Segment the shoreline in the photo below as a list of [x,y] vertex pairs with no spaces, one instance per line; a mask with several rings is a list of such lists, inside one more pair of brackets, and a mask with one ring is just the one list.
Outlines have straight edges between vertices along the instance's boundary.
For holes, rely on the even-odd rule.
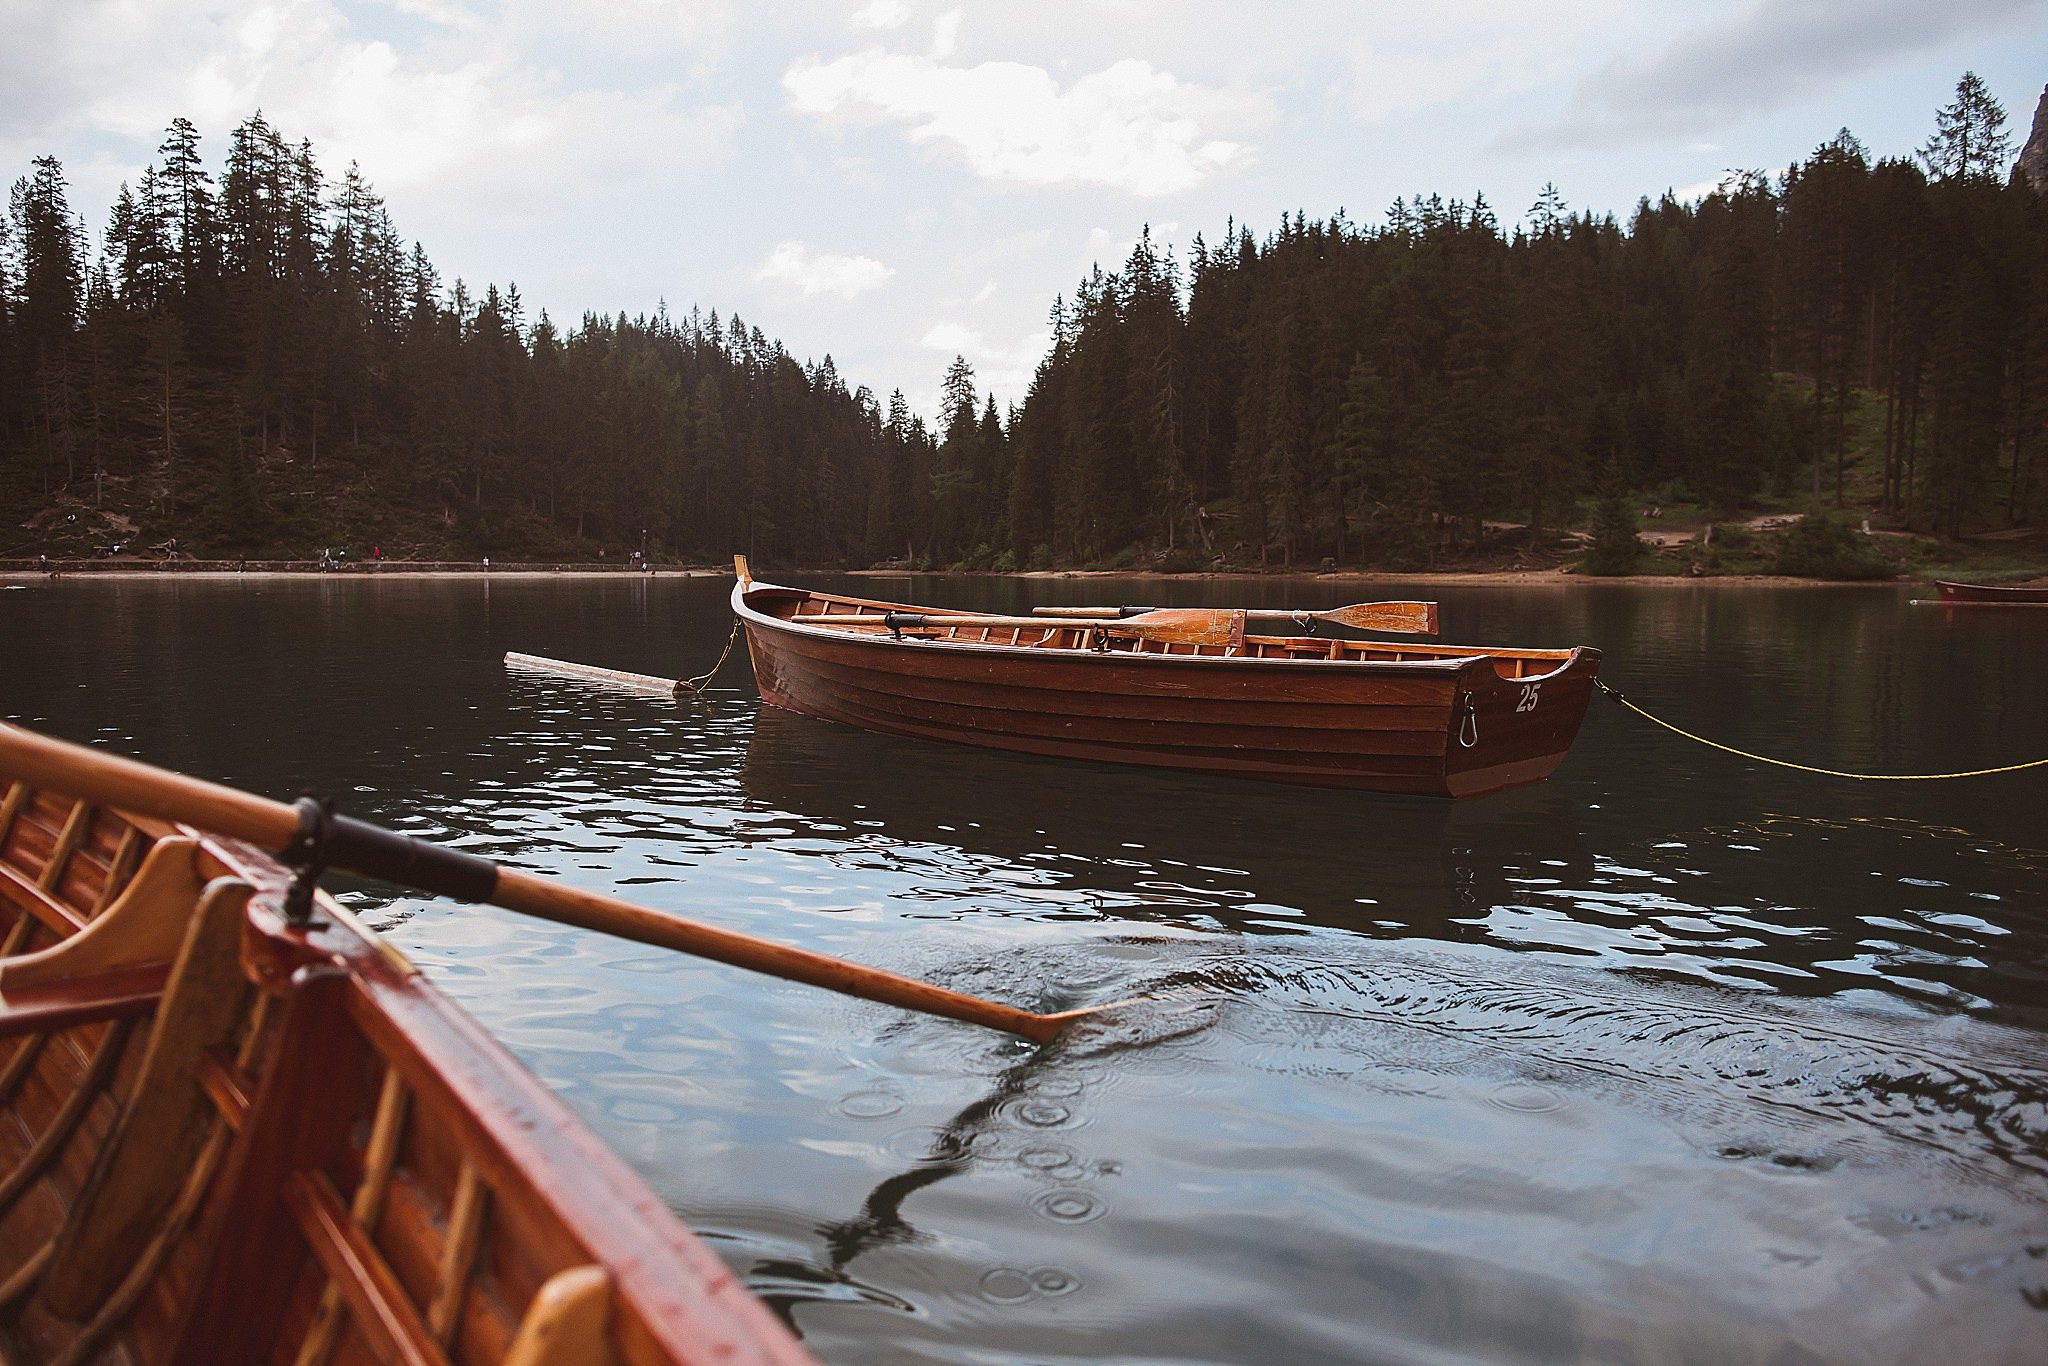
[[1932,581],[1903,577],[1874,580],[1828,580],[1775,575],[1728,575],[1716,576],[1646,575],[1594,576],[1569,573],[1561,569],[1488,571],[1458,570],[1407,572],[1358,570],[1281,572],[1213,571],[1179,573],[1121,570],[1019,571],[1014,573],[869,570],[841,571],[851,576],[906,579],[916,577],[998,577],[1037,580],[1131,579],[1160,582],[1193,581],[1390,584],[1467,586],[1491,584],[1547,586],[1602,585],[1698,587],[1889,587],[1931,585]]
[[[1698,589],[1823,588],[1888,588],[1932,586],[1933,580],[1904,577],[1875,580],[1832,580],[1773,575],[1680,576],[1676,575],[1589,576],[1552,570],[1390,572],[1357,570],[1274,572],[1231,571],[1173,572],[1121,570],[958,571],[788,569],[770,572],[797,575],[821,573],[887,580],[922,578],[1008,578],[1039,581],[1116,579],[1161,582],[1196,581],[1412,585],[1418,587],[1495,585],[1554,587],[1585,585]],[[732,570],[721,567],[668,567],[646,570],[577,566],[436,567],[321,570],[315,568],[189,569],[83,562],[55,565],[48,571],[31,568],[0,568],[0,583],[17,588],[59,581],[334,581],[579,580],[732,578]]]
[[364,582],[391,579],[422,580],[563,579],[731,578],[730,569],[699,567],[668,567],[655,570],[608,569],[594,566],[461,568],[394,568],[329,570],[267,567],[242,570],[227,568],[183,569],[143,565],[113,565],[87,562],[57,565],[46,571],[33,568],[0,568],[0,583],[19,584],[90,580],[203,581],[213,582],[243,580],[280,581],[311,580]]

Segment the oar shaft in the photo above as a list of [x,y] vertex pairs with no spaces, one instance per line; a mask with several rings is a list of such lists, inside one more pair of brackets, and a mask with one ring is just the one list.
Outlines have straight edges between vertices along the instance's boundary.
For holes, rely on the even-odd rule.
[[796,613],[792,619],[799,623],[885,627],[895,633],[912,630],[962,628],[1037,630],[1044,641],[1053,631],[1102,629],[1143,639],[1176,644],[1242,644],[1242,613],[1234,614],[1204,610],[1163,609],[1115,620],[1074,620],[970,614],[891,612],[875,614]]
[[[1418,602],[1391,601],[1355,605],[1351,607],[1319,611],[1280,609],[1245,609],[1249,619],[1257,621],[1294,621],[1332,617],[1341,612],[1382,612],[1391,619],[1424,613],[1435,604]],[[1113,621],[1168,609],[1136,606],[1097,607],[1042,606],[1032,608],[1034,616],[1046,617]]]
[[870,1000],[989,1027],[1041,1041],[1049,1040],[1065,1020],[957,993],[923,981],[655,911],[597,893],[559,885],[527,873],[500,868],[495,904],[556,922],[706,958],[740,968]]
[[[613,897],[567,887],[515,870],[494,865],[357,821],[341,821],[346,825],[335,866],[370,876],[405,882],[392,866],[441,859],[468,866],[475,883],[471,897],[556,922],[701,956],[739,967],[883,1003],[994,1028],[1043,1042],[1080,1013],[1038,1014],[944,989],[926,982],[650,910]],[[252,794],[0,723],[0,776],[138,814],[178,822],[276,851],[284,849],[298,833],[300,818],[296,808]],[[377,849],[383,857],[350,859],[346,853],[350,848]]]
[[291,806],[236,789],[0,723],[0,775],[46,789],[116,807],[137,814],[181,822],[273,850],[284,848],[296,832],[299,817]]
[[861,625],[893,626],[903,628],[971,626],[1008,629],[1012,627],[1043,630],[1061,629],[1061,624],[1032,617],[1017,617],[971,614],[925,613],[902,613],[891,612],[858,614],[798,613],[792,619],[805,624]]

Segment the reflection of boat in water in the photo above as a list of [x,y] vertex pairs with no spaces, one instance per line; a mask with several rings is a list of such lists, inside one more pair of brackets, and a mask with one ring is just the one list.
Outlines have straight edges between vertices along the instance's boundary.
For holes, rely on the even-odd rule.
[[731,604],[744,629],[763,702],[867,729],[1060,758],[1098,760],[1303,785],[1464,798],[1540,782],[1556,769],[1579,732],[1601,656],[1596,649],[1534,650],[1247,634],[1241,612],[1222,641],[1147,637],[1134,623],[930,613],[924,608],[754,582],[741,561]]
[[1941,604],[1947,606],[1974,605],[2048,605],[2048,585],[2034,586],[2006,586],[1973,584],[1950,581],[1936,581]]
[[917,744],[763,708],[757,715],[740,777],[749,799],[800,818],[834,841],[834,856],[857,851],[867,831],[901,844],[946,846],[995,860],[1024,876],[1118,914],[1214,917],[1235,928],[1284,930],[1309,925],[1397,934],[1420,921],[1436,936],[1467,937],[1463,928],[1442,925],[1509,897],[1511,876],[1551,860],[1544,874],[1591,865],[1574,826],[1556,800],[1538,788],[1474,807],[1278,788],[1259,802],[1246,804],[1233,786],[1198,777],[1145,770],[1070,766],[1036,758]]

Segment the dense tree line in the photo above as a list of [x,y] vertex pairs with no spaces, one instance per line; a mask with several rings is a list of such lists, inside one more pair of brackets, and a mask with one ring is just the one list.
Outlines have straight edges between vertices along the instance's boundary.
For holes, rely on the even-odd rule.
[[122,186],[95,258],[57,160],[42,157],[12,191],[0,264],[0,502],[18,547],[73,549],[55,529],[108,524],[90,513],[115,507],[145,538],[208,554],[310,553],[324,543],[380,544],[391,552],[580,554],[635,549],[712,557],[737,548],[778,560],[866,560],[901,553],[931,518],[934,441],[898,393],[884,410],[866,389],[849,392],[830,359],[803,365],[736,316],[585,317],[573,331],[525,314],[517,288],[444,286],[422,248],[405,246],[386,207],[354,165],[331,184],[306,142],[290,143],[258,114],[233,132],[219,183],[205,169],[196,128],[180,118],[136,187]]
[[[1768,492],[1838,506],[1853,496],[1907,525],[1946,533],[2035,517],[2048,508],[2048,204],[2024,178],[2000,179],[2010,151],[2002,111],[1970,75],[1917,159],[1873,159],[1846,130],[1775,181],[1739,174],[1697,204],[1643,201],[1628,224],[1569,211],[1551,186],[1511,232],[1484,201],[1397,200],[1377,227],[1294,215],[1262,241],[1233,224],[1215,247],[1196,237],[1184,281],[1174,260],[1142,239],[1120,272],[1093,275],[1053,313],[1054,345],[996,455],[981,429],[951,421],[938,455],[941,471],[980,462],[996,472],[938,540],[940,558],[986,548],[1024,564],[1101,560],[1137,543],[1238,559],[1424,562],[1445,545],[1472,542],[1489,516],[1553,528],[1608,478],[1638,491],[1665,488],[1729,512]],[[1868,468],[1853,489],[1848,467],[1856,453]]]
[[735,316],[585,317],[573,332],[526,315],[516,288],[444,286],[354,165],[332,184],[304,142],[291,143],[257,115],[233,132],[218,184],[181,118],[136,187],[122,187],[95,256],[55,159],[43,158],[12,190],[0,253],[0,541],[64,550],[62,530],[101,510],[200,553],[300,553],[329,539],[431,553],[580,554],[637,547],[710,559],[737,547],[774,561],[1039,566],[1124,560],[1421,563],[1478,538],[1486,518],[1527,521],[1533,538],[1573,520],[1597,489],[1614,515],[1650,490],[1731,512],[1761,497],[1864,506],[1909,526],[1952,534],[2048,511],[2048,204],[2021,176],[2001,178],[2011,147],[1997,103],[1968,75],[1917,157],[1874,160],[1846,130],[1777,179],[1738,173],[1697,204],[1643,201],[1627,224],[1569,210],[1553,187],[1509,230],[1484,201],[1398,200],[1376,226],[1294,214],[1262,240],[1235,224],[1179,261],[1144,236],[1118,271],[1096,271],[1052,310],[1053,343],[1021,405],[1000,415],[963,360],[948,370],[937,428],[840,380],[831,359],[804,365]]

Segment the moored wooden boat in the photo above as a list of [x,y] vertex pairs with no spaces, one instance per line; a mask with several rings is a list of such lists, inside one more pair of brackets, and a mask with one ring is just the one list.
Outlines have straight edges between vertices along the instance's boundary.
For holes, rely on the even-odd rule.
[[807,1362],[805,1351],[746,1287],[536,1080],[394,951],[323,896],[302,928],[280,911],[290,874],[266,853],[218,834],[75,799],[46,779],[34,786],[0,766],[0,1296],[0,1362],[443,1362]]
[[2008,586],[1973,584],[1949,581],[1936,581],[1941,603],[1945,605],[2048,605],[2048,585],[2034,586]]
[[[733,597],[764,704],[871,729],[1058,757],[1138,764],[1306,785],[1464,798],[1540,781],[1556,770],[1581,725],[1601,656],[1594,648],[1532,650],[1246,633],[1221,644],[1186,644],[1129,634],[1117,622],[1051,618],[1029,622],[974,613],[933,614],[926,608],[756,582],[741,563]],[[937,615],[940,625],[889,624],[889,613]]]

